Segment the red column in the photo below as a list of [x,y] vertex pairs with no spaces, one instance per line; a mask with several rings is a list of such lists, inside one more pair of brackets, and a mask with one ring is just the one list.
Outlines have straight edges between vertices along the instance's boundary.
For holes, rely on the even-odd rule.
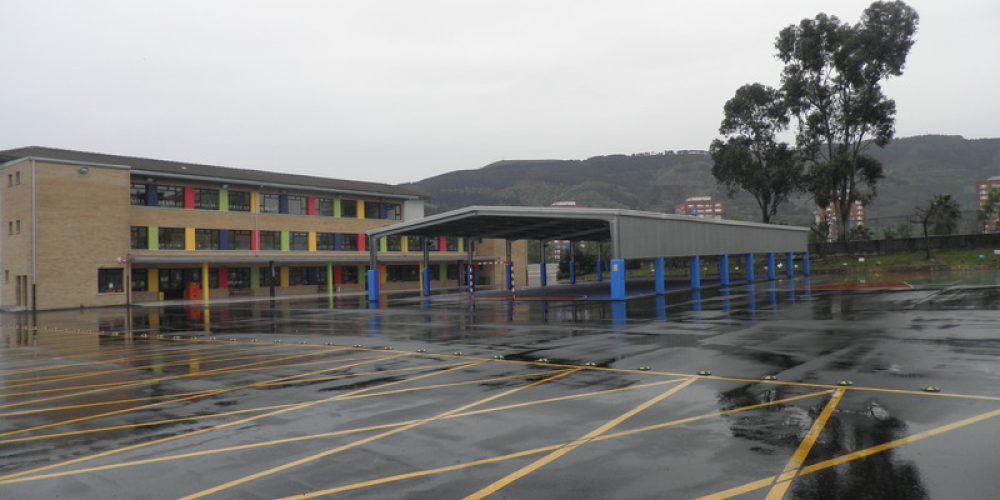
[[251,230],[251,250],[256,251],[260,251],[260,230]]
[[307,215],[312,216],[316,216],[316,198],[311,196],[307,198]]
[[358,234],[358,251],[366,251],[366,235],[362,233],[363,234]]
[[185,209],[194,209],[194,189],[188,185],[183,188],[183,203]]
[[342,266],[334,266],[333,275],[334,285],[340,285],[343,283],[342,272]]
[[439,249],[440,252],[444,252],[447,251],[447,238],[445,237],[439,237],[438,245]]
[[228,289],[228,267],[218,267],[218,288],[223,289]]

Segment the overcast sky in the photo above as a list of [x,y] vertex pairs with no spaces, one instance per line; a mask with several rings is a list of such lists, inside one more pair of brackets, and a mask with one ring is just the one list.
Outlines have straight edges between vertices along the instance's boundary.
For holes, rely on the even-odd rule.
[[[678,149],[705,149],[716,134],[723,104],[741,84],[756,81],[777,85],[780,66],[774,57],[773,41],[779,29],[822,11],[853,23],[870,1],[476,1],[145,1],[1,1],[0,57],[5,68],[0,91],[0,148],[36,145],[395,183],[416,180],[453,170],[475,168],[497,160],[548,158],[580,159],[595,155]],[[898,105],[897,135],[959,134],[969,138],[1000,137],[1000,3],[995,0],[911,0],[922,21],[903,76],[885,86]]]

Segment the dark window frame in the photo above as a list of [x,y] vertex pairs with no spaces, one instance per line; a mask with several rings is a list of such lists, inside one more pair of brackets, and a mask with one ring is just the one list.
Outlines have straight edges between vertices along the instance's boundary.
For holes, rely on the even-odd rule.
[[266,250],[273,251],[281,249],[281,231],[262,231],[260,233],[260,250]]
[[160,227],[158,230],[158,248],[162,250],[184,250],[186,237],[184,228]]
[[138,250],[145,250],[149,248],[148,227],[142,226],[130,226],[130,241],[131,249]]
[[219,190],[210,188],[194,188],[194,208],[201,210],[219,210]]
[[308,232],[294,231],[289,231],[289,251],[308,251]]
[[299,195],[288,195],[287,197],[288,215],[307,215],[308,211],[308,197]]
[[[262,214],[280,214],[280,195],[271,193],[261,193],[259,196],[259,212]],[[271,206],[272,202],[274,206]]]
[[228,199],[228,210],[234,212],[250,212],[252,209],[252,194],[248,191],[228,191],[227,195]]
[[219,250],[220,248],[221,231],[217,229],[195,229],[195,250]]
[[184,188],[181,186],[165,185],[156,184],[157,200],[157,207],[166,208],[184,208]]
[[111,294],[124,293],[124,268],[98,268],[98,294]]

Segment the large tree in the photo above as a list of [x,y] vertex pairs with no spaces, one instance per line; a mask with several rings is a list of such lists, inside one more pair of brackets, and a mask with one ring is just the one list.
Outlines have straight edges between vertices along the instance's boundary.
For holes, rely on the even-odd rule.
[[915,220],[921,225],[925,242],[926,258],[931,259],[929,240],[930,235],[943,236],[955,233],[961,218],[961,213],[959,205],[950,195],[937,194],[924,206],[915,208]]
[[837,17],[820,14],[813,19],[805,19],[782,30],[776,40],[777,57],[785,64],[782,74],[782,89],[798,122],[796,138],[797,146],[809,165],[808,176],[809,190],[821,208],[833,203],[838,219],[839,240],[847,240],[851,205],[858,200],[866,204],[875,196],[877,181],[883,177],[882,164],[864,152],[873,144],[882,148],[893,138],[896,104],[882,92],[882,81],[901,74],[918,25],[918,14],[902,1],[873,3],[864,12],[859,22],[852,25],[841,22]]
[[725,136],[725,140],[715,139],[710,146],[710,155],[714,162],[712,173],[720,185],[726,188],[730,196],[743,189],[753,196],[761,212],[761,222],[768,223],[776,213],[779,205],[788,200],[788,196],[800,188],[802,167],[793,149],[788,144],[777,141],[777,135],[787,128],[790,121],[788,107],[784,98],[778,90],[756,83],[740,87],[724,107],[724,118],[718,132]]

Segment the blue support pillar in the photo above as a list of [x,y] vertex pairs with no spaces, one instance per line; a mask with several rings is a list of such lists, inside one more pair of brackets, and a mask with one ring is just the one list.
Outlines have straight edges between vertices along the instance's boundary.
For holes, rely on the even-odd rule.
[[375,269],[369,269],[366,274],[366,281],[368,296],[368,300],[371,302],[377,302],[379,294],[379,280],[378,271]]
[[754,283],[755,279],[754,272],[754,258],[753,254],[745,254],[745,274],[747,283]]
[[730,286],[730,280],[729,267],[730,267],[728,255],[721,255],[720,258],[720,284],[722,287],[726,287]]
[[545,259],[546,253],[546,247],[545,242],[540,240],[539,242],[540,246],[540,262],[539,266],[540,280],[540,286],[543,287],[547,286],[547,272]]
[[692,256],[690,262],[690,271],[691,287],[693,290],[697,290],[701,288],[701,281],[700,276],[701,272],[700,265],[700,256]]
[[626,282],[625,263],[624,259],[612,259],[610,262],[610,274],[611,300],[625,300],[626,296],[625,283]]
[[767,273],[767,281],[776,281],[776,270],[775,266],[776,262],[775,255],[774,253],[769,253],[766,255]]
[[595,267],[596,279],[597,282],[602,282],[603,280],[603,268],[601,260],[597,260],[595,263]]
[[575,249],[575,243],[571,241],[569,244],[569,249],[570,257],[568,267],[569,282],[571,285],[576,283],[576,272]]
[[429,266],[424,266],[422,273],[422,290],[423,296],[431,296],[431,274]]
[[794,279],[794,254],[791,252],[786,252],[785,257],[786,263],[785,261],[786,270],[785,268],[786,279]]
[[802,268],[804,276],[810,276],[811,274],[809,256],[809,252],[804,252],[802,259]]
[[665,294],[665,259],[661,257],[654,259],[654,277],[655,293],[659,295]]
[[504,279],[505,289],[509,291],[513,289],[513,285],[512,264],[508,261],[504,263]]

